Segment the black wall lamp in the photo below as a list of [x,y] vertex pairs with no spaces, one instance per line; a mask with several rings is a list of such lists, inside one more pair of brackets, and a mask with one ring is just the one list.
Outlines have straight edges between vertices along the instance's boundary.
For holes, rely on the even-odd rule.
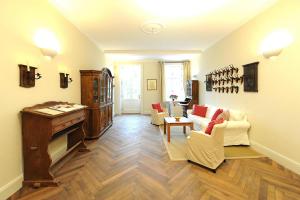
[[35,80],[41,79],[42,77],[43,76],[39,73],[35,73],[36,67],[29,66],[22,64],[17,65],[19,66],[20,84],[21,87],[30,88],[35,86]]
[[68,83],[71,83],[73,81],[71,77],[69,77],[69,74],[62,73],[58,73],[60,74],[60,88],[68,88]]

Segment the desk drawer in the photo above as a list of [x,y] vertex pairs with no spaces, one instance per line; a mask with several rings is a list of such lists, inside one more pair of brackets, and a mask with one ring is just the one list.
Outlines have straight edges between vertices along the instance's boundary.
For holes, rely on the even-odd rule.
[[85,120],[85,116],[84,111],[80,111],[78,112],[77,112],[67,116],[63,116],[53,120],[52,123],[53,130],[53,134],[71,126],[75,124]]

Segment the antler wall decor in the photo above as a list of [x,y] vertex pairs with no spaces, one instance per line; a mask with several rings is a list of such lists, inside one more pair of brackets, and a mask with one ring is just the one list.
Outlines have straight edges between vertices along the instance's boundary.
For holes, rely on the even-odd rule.
[[239,68],[233,66],[235,65],[231,64],[227,66],[222,68],[217,69],[207,74],[206,75],[206,81],[205,79],[206,87],[206,91],[212,91],[221,93],[238,93],[239,91],[239,86],[235,84],[243,84],[244,80],[244,76],[238,74],[239,70]]

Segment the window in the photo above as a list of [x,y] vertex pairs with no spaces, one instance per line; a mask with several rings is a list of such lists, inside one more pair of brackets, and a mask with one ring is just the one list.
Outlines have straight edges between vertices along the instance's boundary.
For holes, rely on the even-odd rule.
[[165,98],[167,101],[171,101],[172,100],[168,97],[171,95],[177,95],[178,97],[177,101],[178,100],[183,100],[185,97],[184,86],[184,82],[183,84],[184,78],[183,80],[184,74],[183,63],[165,63],[164,66],[164,74],[165,94]]

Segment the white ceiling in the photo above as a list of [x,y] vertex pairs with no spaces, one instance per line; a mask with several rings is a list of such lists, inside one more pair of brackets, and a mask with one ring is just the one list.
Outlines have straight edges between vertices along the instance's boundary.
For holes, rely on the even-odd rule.
[[[278,0],[176,0],[49,0],[63,15],[84,33],[97,43],[100,48],[104,50],[109,50],[111,54],[115,50],[152,50],[204,50],[267,8],[274,4]],[[140,27],[144,22],[150,20],[154,20],[164,24],[165,27],[162,32],[155,35],[148,35],[142,32]]]

